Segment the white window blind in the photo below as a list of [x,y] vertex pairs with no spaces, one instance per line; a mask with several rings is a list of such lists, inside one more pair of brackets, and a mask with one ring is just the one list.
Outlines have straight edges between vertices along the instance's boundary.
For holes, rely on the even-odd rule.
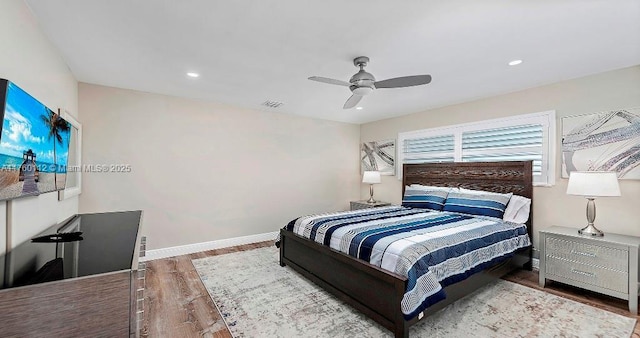
[[[452,126],[401,133],[398,136],[399,149],[397,162],[400,167],[404,163],[447,162],[520,161],[533,160],[534,185],[553,185],[555,181],[555,150],[554,146],[555,132],[555,111],[550,112],[522,115],[513,117]],[[402,173],[401,167],[397,172]]]
[[404,154],[404,159],[405,163],[445,162],[454,162],[454,134],[435,136],[423,137],[419,137],[408,139],[402,144],[402,150]]
[[491,161],[522,161],[533,160],[533,174],[537,176],[542,175],[542,164],[544,136],[543,129],[543,125],[539,124],[533,125],[523,125],[489,129],[467,132],[462,132],[462,162],[468,162]]

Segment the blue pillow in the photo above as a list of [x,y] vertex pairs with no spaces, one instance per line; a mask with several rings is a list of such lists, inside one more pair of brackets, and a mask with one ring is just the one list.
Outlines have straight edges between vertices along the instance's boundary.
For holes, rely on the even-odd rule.
[[468,214],[472,215],[487,216],[499,218],[503,218],[504,212],[512,194],[472,194],[457,192],[453,192],[448,195],[443,208],[444,211],[449,211]]
[[445,201],[449,192],[446,190],[433,190],[417,189],[410,187],[406,187],[402,202],[402,206],[415,208],[430,209],[438,211],[442,210]]

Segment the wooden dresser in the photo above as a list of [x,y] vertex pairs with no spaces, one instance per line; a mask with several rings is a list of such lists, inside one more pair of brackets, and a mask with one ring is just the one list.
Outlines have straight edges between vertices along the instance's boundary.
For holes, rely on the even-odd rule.
[[144,264],[137,260],[145,254],[145,239],[141,234],[141,210],[109,213],[76,215],[65,222],[45,230],[40,236],[53,235],[59,233],[82,232],[82,240],[66,242],[26,242],[13,249],[4,258],[4,271],[0,271],[2,286],[0,293],[0,337],[139,337],[144,303]]

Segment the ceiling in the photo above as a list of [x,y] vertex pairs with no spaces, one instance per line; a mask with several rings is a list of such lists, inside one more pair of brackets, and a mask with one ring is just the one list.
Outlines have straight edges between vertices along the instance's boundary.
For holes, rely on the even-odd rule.
[[[244,108],[280,112],[351,123],[364,123],[492,96],[606,71],[640,64],[640,0],[458,0],[446,1],[424,0],[401,1],[375,0],[94,0],[26,0],[45,33],[60,52],[78,81],[183,97],[210,100]],[[378,89],[361,100],[362,110],[343,110],[342,106],[351,93],[348,88],[309,81],[308,76],[323,76],[347,81],[357,70],[351,60],[361,54],[372,58],[367,70],[379,80],[406,75],[431,74],[434,80],[428,85],[397,89]],[[260,105],[267,100],[284,102],[278,109]],[[516,59],[525,60],[519,66],[508,66],[507,62]],[[186,76],[187,71],[202,75],[195,79]]]

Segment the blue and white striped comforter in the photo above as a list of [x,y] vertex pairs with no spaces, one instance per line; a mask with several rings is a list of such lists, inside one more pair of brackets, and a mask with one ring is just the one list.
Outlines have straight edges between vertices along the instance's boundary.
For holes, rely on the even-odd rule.
[[440,212],[394,206],[326,214],[303,216],[290,222],[287,226],[288,230],[309,239],[408,278],[408,284],[401,306],[405,319],[411,319],[429,306],[445,298],[444,287],[464,279],[476,272],[512,255],[517,250],[531,245],[525,225],[506,222],[495,218],[473,216],[448,212]]

